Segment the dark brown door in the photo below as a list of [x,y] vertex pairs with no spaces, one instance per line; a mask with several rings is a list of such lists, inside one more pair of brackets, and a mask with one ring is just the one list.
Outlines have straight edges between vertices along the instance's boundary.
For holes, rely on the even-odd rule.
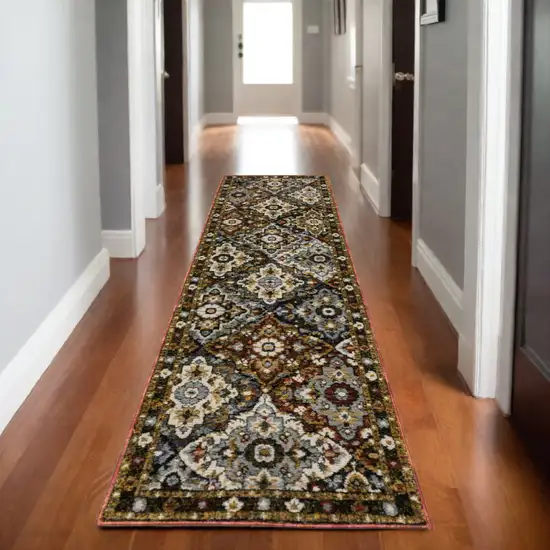
[[550,22],[550,0],[526,0],[525,11],[524,78],[521,199],[519,254],[518,263],[519,271],[517,293],[518,298],[516,324],[515,358],[512,406],[512,421],[528,447],[547,473],[550,474],[550,152]]
[[394,76],[392,118],[392,173],[391,196],[391,217],[395,219],[410,220],[412,216],[412,189],[413,143],[414,99],[414,62],[415,40],[415,2],[411,0],[393,0],[393,52]]
[[184,0],[164,0],[164,51],[165,73],[166,77],[164,86],[165,102],[165,156],[167,164],[180,164],[184,162],[184,129],[183,106],[184,97],[183,90],[183,10]]

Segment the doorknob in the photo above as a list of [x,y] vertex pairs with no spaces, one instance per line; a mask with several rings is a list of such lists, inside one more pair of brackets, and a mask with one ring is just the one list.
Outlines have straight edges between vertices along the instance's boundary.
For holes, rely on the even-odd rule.
[[238,50],[239,48],[238,57],[242,59],[243,57],[243,46],[242,39],[238,44]]
[[413,73],[409,73],[397,72],[394,75],[394,82],[410,81],[414,81],[415,77]]
[[166,79],[170,78],[170,76],[168,72],[167,71],[163,71],[163,77]]

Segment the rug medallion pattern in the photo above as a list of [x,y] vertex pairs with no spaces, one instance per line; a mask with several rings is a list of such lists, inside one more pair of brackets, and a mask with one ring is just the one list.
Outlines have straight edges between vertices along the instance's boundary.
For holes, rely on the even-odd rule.
[[229,176],[220,187],[142,403],[99,521],[100,525],[209,525],[315,527],[427,527],[427,519],[393,406],[327,179],[319,176]]

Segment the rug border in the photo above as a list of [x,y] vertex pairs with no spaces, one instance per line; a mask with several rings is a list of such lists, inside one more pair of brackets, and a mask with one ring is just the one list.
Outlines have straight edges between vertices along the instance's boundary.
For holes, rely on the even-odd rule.
[[403,426],[393,391],[389,382],[385,364],[379,346],[374,325],[365,300],[361,286],[360,279],[357,273],[355,265],[343,223],[333,191],[332,182],[329,176],[324,176],[334,205],[350,261],[357,283],[361,299],[372,333],[372,339],[375,345],[386,386],[395,414],[397,423],[405,448],[417,488],[426,521],[426,526],[419,526],[419,528],[433,530],[433,525],[431,521],[426,502],[410,452],[410,448]]
[[102,516],[107,506],[124,458],[130,442],[132,434],[165,343],[173,316],[178,306],[188,278],[193,266],[205,233],[209,225],[213,211],[221,189],[226,180],[231,177],[256,177],[250,174],[223,175],[215,192],[202,230],[175,304],[166,330],[162,338],[158,354],[146,382],[144,390],[137,409],[129,428],[125,443],[118,459],[108,487],[106,495],[97,517],[97,526],[101,528],[116,528],[149,527],[156,528],[189,527],[205,528],[218,526],[236,528],[267,528],[315,530],[321,529],[328,530],[414,530],[419,531],[432,530],[433,527],[415,468],[412,462],[408,443],[403,429],[401,420],[389,382],[376,337],[374,327],[364,297],[337,203],[335,198],[331,179],[329,175],[309,174],[288,174],[295,177],[319,177],[324,178],[336,213],[352,268],[356,279],[364,309],[372,331],[373,339],[380,362],[381,369],[395,414],[397,423],[412,471],[426,521],[426,525],[386,524],[341,524],[331,523],[325,524],[240,521],[164,521],[160,522],[140,521],[102,521]]

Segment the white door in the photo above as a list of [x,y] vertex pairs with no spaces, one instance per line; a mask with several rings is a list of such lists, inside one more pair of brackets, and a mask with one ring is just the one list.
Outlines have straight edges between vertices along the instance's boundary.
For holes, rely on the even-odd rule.
[[233,0],[234,26],[234,111],[239,116],[278,116],[299,115],[301,107],[301,0]]

